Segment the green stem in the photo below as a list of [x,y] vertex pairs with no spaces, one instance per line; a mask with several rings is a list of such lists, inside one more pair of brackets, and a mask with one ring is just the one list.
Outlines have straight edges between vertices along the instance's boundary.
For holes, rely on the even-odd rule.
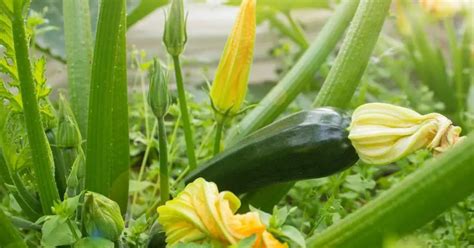
[[290,11],[284,13],[290,23],[291,26],[294,31],[295,34],[299,41],[300,46],[304,49],[306,49],[309,47],[309,43],[307,38],[300,24],[296,21],[294,19],[291,15]]
[[24,219],[16,216],[9,216],[10,219],[13,225],[18,228],[22,229],[38,231],[41,231],[42,226],[33,222]]
[[216,130],[215,134],[214,147],[213,154],[216,155],[220,152],[222,136],[224,125],[224,121],[222,120],[217,120],[216,123]]
[[159,153],[160,159],[159,157],[160,167],[160,193],[162,202],[166,202],[169,198],[169,186],[168,163],[168,155],[167,138],[165,124],[163,117],[158,117],[159,139]]
[[194,141],[193,136],[188,109],[185,92],[182,73],[181,70],[181,66],[179,56],[173,56],[173,59],[175,71],[176,81],[178,93],[179,104],[182,117],[182,122],[184,130],[186,145],[187,154],[189,162],[190,170],[194,170],[197,166],[196,158],[194,148]]
[[312,82],[312,78],[326,60],[328,56],[335,47],[349,24],[358,6],[359,0],[345,0],[337,9],[333,16],[324,26],[316,39],[301,57],[292,69],[285,76],[243,120],[226,134],[225,144],[233,144],[240,140],[244,137],[275,120],[301,92],[305,86]]
[[313,105],[318,106],[328,106],[344,108],[349,104],[352,97],[368,64],[369,60],[378,38],[390,6],[391,0],[362,0],[358,8],[355,16],[350,26],[334,65],[331,70]]
[[24,112],[26,127],[33,160],[33,169],[38,187],[42,207],[44,214],[52,214],[51,208],[57,200],[59,202],[59,195],[53,175],[53,171],[54,165],[52,156],[43,127],[36,95],[36,90],[31,68],[24,21],[23,16],[24,1],[13,1],[14,10],[12,22],[15,51],[20,83],[20,89]]
[[408,234],[432,220],[455,204],[474,192],[474,185],[472,181],[474,170],[474,134],[472,134],[448,152],[432,159],[425,165],[371,202],[321,233],[317,233],[308,240],[308,247],[381,247],[386,238],[399,237]]
[[306,50],[309,46],[309,44],[305,37],[300,35],[294,28],[295,27],[289,27],[285,25],[282,21],[278,19],[276,13],[268,13],[267,17],[271,24],[276,28],[284,35],[285,35],[292,40],[302,48],[300,49]]
[[27,246],[20,234],[20,233],[13,225],[9,219],[4,212],[0,209],[0,246],[3,247],[10,247],[27,248]]

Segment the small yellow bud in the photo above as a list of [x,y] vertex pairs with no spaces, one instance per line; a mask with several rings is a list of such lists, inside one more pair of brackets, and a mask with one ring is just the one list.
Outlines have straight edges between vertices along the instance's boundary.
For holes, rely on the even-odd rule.
[[221,113],[227,113],[234,114],[238,113],[246,95],[249,76],[253,58],[256,30],[256,0],[243,0],[240,8],[240,12],[232,31],[228,39],[223,53],[212,85],[210,94],[214,108]]
[[235,244],[241,240],[256,234],[257,239],[253,247],[258,248],[271,248],[287,247],[287,244],[282,244],[266,231],[266,227],[260,220],[258,213],[254,212],[243,214],[235,214],[241,203],[238,197],[229,191],[219,192],[217,186],[213,183],[208,182],[201,178],[197,178],[193,183],[188,184],[184,190],[175,198],[157,209],[159,214],[158,221],[164,229],[167,237],[166,242],[171,246],[180,242],[186,243],[193,242],[216,241],[226,246]]
[[388,104],[378,103],[369,103],[359,107],[353,112],[349,137],[361,160],[369,164],[387,164],[398,160],[419,149],[427,148],[437,153],[443,152],[457,143],[460,139],[461,128],[453,125],[451,121],[443,115],[436,113],[422,115],[414,111],[409,109]]

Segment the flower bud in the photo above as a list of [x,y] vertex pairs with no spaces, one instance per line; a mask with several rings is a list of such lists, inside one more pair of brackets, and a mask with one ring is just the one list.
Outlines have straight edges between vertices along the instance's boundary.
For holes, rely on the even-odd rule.
[[256,32],[256,0],[243,0],[240,8],[240,12],[232,31],[228,39],[223,53],[212,85],[210,94],[213,106],[218,112],[234,114],[238,113],[242,104],[245,99],[251,66],[252,64],[254,48]]
[[378,103],[369,103],[359,107],[353,112],[349,137],[361,160],[369,164],[387,164],[398,160],[414,152],[419,149],[427,148],[437,153],[443,152],[451,147],[461,140],[459,136],[461,132],[461,128],[453,125],[451,121],[443,115],[436,113],[421,115],[413,110],[388,104]]
[[62,94],[60,95],[59,104],[59,108],[58,119],[59,123],[58,127],[57,142],[58,147],[65,148],[73,148],[81,146],[82,138],[78,126],[73,113],[68,103]]
[[170,103],[170,99],[168,91],[168,74],[165,68],[163,68],[158,60],[155,58],[149,74],[150,83],[149,86],[148,101],[151,108],[154,114],[157,118],[161,118],[167,114]]
[[108,239],[115,242],[119,237],[124,228],[124,221],[121,215],[120,208],[117,203],[100,194],[92,192],[87,192],[85,195],[83,220],[85,229],[88,235],[92,237],[99,237]]
[[187,41],[187,36],[186,23],[187,19],[184,13],[184,5],[183,0],[172,0],[171,5],[169,12],[169,16],[166,18],[163,39],[165,45],[169,54],[173,56],[178,56],[184,51],[185,45]]

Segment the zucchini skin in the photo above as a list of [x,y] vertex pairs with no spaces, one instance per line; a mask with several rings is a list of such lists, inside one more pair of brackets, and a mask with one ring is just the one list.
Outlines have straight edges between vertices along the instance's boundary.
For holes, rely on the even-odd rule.
[[359,158],[348,137],[347,129],[350,123],[350,115],[340,110],[332,108],[320,108],[309,111],[299,112],[276,122],[248,136],[241,141],[202,165],[184,179],[187,184],[200,177],[217,184],[220,190],[229,190],[237,194],[243,193],[273,184],[328,176],[352,166]]

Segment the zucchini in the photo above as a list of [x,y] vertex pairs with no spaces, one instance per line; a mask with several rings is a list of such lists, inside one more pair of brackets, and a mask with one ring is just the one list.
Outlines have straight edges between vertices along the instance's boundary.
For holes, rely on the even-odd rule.
[[189,183],[200,177],[216,183],[220,190],[229,190],[237,194],[243,193],[273,184],[328,176],[347,168],[351,166],[358,160],[358,156],[348,137],[347,129],[350,123],[350,115],[340,110],[332,108],[319,108],[314,110],[299,112],[272,124],[248,136],[227,150],[202,165],[185,178],[185,182]]

